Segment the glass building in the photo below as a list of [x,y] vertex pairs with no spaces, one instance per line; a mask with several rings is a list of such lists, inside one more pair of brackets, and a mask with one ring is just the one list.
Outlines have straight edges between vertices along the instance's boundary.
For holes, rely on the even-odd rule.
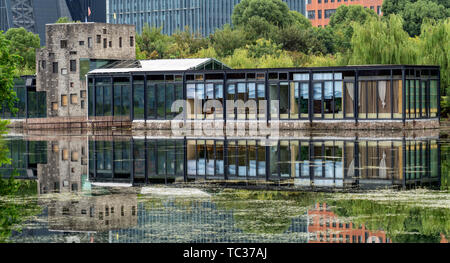
[[[204,36],[211,34],[218,28],[222,28],[224,24],[231,24],[231,17],[234,6],[240,2],[240,0],[222,0],[218,1],[202,0],[107,0],[106,15],[107,19],[107,23],[122,24],[132,24],[136,26],[136,31],[140,33],[147,22],[150,26],[163,27],[162,33],[170,35],[179,30],[183,30],[187,25],[194,32],[198,33]],[[287,3],[290,9],[305,15],[305,0],[282,0]]]
[[[186,119],[202,120],[206,119],[231,120],[268,120],[272,119],[308,121],[313,122],[319,120],[380,120],[403,121],[415,119],[437,119],[440,112],[439,104],[440,84],[439,66],[376,65],[308,68],[242,69],[232,70],[214,59],[181,59],[169,60],[137,61],[128,68],[122,66],[93,70],[88,75],[88,84],[89,118],[109,116],[130,120],[171,120],[179,113],[171,111],[172,102],[179,99],[185,100],[191,105]],[[279,101],[279,111],[272,107],[266,118],[263,109],[258,109],[258,115],[243,108],[226,109],[225,100],[257,101],[258,108],[260,100],[266,100],[268,106],[274,101]],[[207,100],[213,99],[222,102],[223,108],[208,112],[202,110]],[[200,110],[194,111],[194,100],[200,101]]]
[[40,91],[36,91],[36,76],[22,76],[19,78],[14,79],[14,87],[13,89],[16,94],[18,100],[14,103],[14,107],[18,110],[13,114],[7,105],[3,105],[0,110],[0,118],[5,119],[15,119],[38,118],[45,118],[47,113],[46,92]]

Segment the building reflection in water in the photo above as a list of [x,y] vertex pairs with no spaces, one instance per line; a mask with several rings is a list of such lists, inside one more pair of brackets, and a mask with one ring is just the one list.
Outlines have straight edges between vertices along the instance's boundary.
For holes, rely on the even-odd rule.
[[[132,137],[128,136],[100,137],[81,136],[61,137],[29,137],[10,137],[5,140],[12,162],[1,167],[0,171],[3,176],[9,176],[14,172],[22,179],[36,180],[43,213],[31,228],[24,227],[22,233],[14,233],[13,240],[20,242],[256,242],[385,242],[390,242],[383,231],[369,231],[364,227],[341,220],[324,204],[318,204],[303,215],[293,218],[287,230],[271,237],[245,233],[242,229],[237,228],[233,210],[219,208],[210,200],[195,202],[188,207],[180,207],[170,201],[150,209],[140,202],[132,188],[123,188],[119,194],[94,195],[91,191],[103,185],[129,186],[153,183],[192,182],[201,181],[235,183],[258,183],[288,186],[299,189],[315,187],[352,188],[390,187],[399,186],[405,188],[420,186],[438,187],[440,183],[440,150],[437,138],[343,138],[337,137],[332,139],[319,137],[282,139],[270,143],[260,139],[202,139],[192,138],[162,139],[151,137]],[[76,195],[59,195],[49,198],[47,194],[56,192],[62,194],[76,193]]]
[[93,182],[107,182],[126,183],[136,185],[154,182],[194,181],[235,182],[239,181],[250,182],[263,182],[267,184],[282,184],[294,187],[337,187],[335,188],[402,186],[407,188],[417,186],[438,186],[440,182],[439,146],[436,139],[397,140],[375,139],[360,139],[356,140],[340,139],[297,139],[281,140],[269,143],[262,140],[252,139],[148,139],[133,138],[126,140],[89,140],[89,180]]
[[37,179],[40,194],[55,192],[77,192],[81,190],[89,190],[92,184],[102,185],[115,184],[128,186],[152,183],[161,183],[207,181],[232,183],[237,182],[283,185],[295,188],[328,187],[341,188],[360,188],[400,186],[406,188],[418,186],[438,187],[440,183],[440,173],[439,146],[437,138],[410,139],[406,138],[394,139],[336,138],[332,139],[316,137],[310,138],[283,139],[273,142],[257,139],[160,139],[122,136],[100,137],[80,136],[43,141],[44,137],[25,139],[13,137],[6,140],[12,161],[11,165],[5,165],[0,168],[2,174],[8,177],[14,170],[22,179]]

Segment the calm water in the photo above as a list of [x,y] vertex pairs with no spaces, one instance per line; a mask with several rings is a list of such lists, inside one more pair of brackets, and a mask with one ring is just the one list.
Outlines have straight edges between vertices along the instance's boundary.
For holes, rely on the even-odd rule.
[[[300,132],[285,133],[277,140],[248,137],[169,137],[165,134],[106,134],[86,135],[24,134],[20,132],[11,132],[3,137],[0,148],[1,174],[5,179],[0,183],[0,242],[291,242],[299,243],[332,242],[358,243],[387,242],[446,242],[450,235],[449,148],[448,129],[439,132],[366,134],[360,133],[329,134],[325,133],[307,134]],[[13,174],[16,180],[7,180]]]

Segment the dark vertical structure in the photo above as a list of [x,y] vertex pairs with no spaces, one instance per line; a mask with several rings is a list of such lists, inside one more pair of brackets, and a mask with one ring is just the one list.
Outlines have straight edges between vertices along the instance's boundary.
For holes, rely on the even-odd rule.
[[[71,15],[72,20],[85,22],[86,18],[88,22],[106,22],[106,0],[65,0]],[[88,16],[88,6],[89,8],[92,15]]]

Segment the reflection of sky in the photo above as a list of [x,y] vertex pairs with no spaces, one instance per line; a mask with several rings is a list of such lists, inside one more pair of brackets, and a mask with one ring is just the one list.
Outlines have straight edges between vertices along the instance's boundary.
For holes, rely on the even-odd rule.
[[265,95],[265,85],[263,84],[258,84],[258,95],[259,97],[263,97],[264,99]]
[[200,99],[204,99],[205,95],[204,94],[204,84],[197,84],[196,92],[197,94],[197,98]]
[[223,85],[219,84],[217,85],[216,86],[216,98],[223,98]]
[[324,95],[325,99],[331,99],[333,96],[333,82],[325,82],[324,85],[324,93],[325,93]]
[[238,93],[245,93],[246,91],[245,87],[245,83],[238,83]]
[[235,85],[228,85],[228,94],[235,94]]
[[314,93],[313,99],[316,100],[321,100],[322,98],[322,90],[320,85],[314,85],[314,91],[313,95]]
[[248,92],[249,98],[256,98],[256,87],[255,83],[248,83],[248,87],[249,91]]
[[207,84],[206,87],[206,93],[208,98],[213,98],[214,92],[214,85],[212,84]]
[[187,98],[194,98],[195,96],[195,84],[187,84]]

